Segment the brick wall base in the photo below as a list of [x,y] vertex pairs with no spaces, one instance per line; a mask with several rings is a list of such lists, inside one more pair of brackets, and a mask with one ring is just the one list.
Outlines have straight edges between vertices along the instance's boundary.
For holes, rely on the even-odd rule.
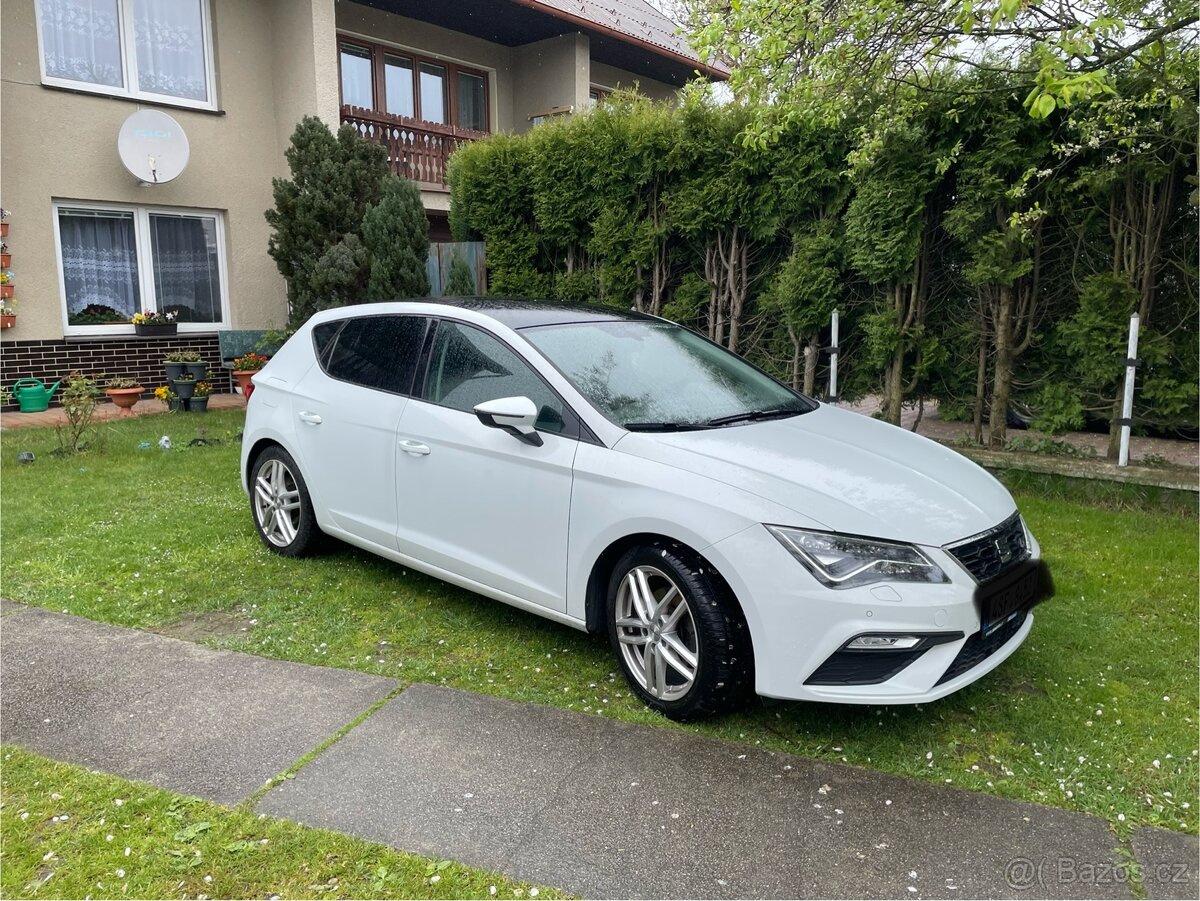
[[[229,370],[222,367],[217,334],[179,334],[171,337],[151,338],[131,336],[0,342],[0,385],[10,391],[14,382],[22,378],[36,378],[49,385],[76,370],[96,380],[103,388],[103,379],[124,376],[136,378],[149,392],[166,382],[163,358],[169,351],[196,350],[207,365],[215,393],[232,393],[233,380]],[[1,408],[6,412],[19,409],[15,402]],[[50,405],[59,406],[57,390]]]

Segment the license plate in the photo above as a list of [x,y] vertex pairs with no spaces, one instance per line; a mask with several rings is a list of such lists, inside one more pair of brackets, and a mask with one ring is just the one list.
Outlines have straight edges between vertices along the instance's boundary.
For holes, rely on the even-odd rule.
[[1042,561],[1025,561],[997,580],[979,588],[982,634],[986,636],[1010,620],[1013,616],[1027,611],[1053,593],[1048,570]]

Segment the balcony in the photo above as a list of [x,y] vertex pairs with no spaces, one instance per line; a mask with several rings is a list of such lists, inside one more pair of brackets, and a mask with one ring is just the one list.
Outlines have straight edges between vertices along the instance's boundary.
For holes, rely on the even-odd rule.
[[449,156],[461,143],[487,137],[487,133],[393,115],[363,108],[343,105],[341,109],[341,121],[343,125],[351,125],[364,137],[383,144],[387,150],[389,162],[393,172],[417,183],[422,190],[443,192],[448,191],[447,168]]

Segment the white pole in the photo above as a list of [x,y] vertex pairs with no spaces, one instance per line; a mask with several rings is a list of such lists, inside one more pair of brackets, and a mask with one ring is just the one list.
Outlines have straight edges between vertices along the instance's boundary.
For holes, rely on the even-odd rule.
[[1131,317],[1128,344],[1122,411],[1119,458],[1118,466],[1128,466],[1129,449],[1136,368],[1137,364],[1136,360],[1140,319],[1136,311]]
[[837,382],[839,330],[839,315],[836,309],[832,313],[831,324],[830,367],[828,399],[829,403],[836,403],[838,399],[837,393],[838,389]]

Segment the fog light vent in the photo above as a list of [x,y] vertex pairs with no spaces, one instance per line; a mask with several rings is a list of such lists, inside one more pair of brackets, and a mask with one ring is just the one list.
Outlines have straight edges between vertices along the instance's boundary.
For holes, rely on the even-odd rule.
[[921,637],[908,635],[887,636],[883,635],[866,635],[855,638],[844,647],[851,650],[900,650],[911,649],[921,642]]

